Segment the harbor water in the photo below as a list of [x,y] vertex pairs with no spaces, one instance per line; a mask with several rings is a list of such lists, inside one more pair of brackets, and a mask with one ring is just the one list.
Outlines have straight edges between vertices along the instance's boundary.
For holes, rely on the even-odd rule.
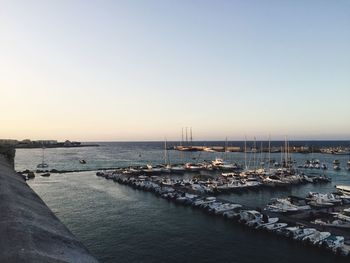
[[[65,170],[92,170],[81,172],[57,174],[52,173],[50,177],[37,176],[27,183],[32,187],[59,218],[88,248],[101,262],[303,262],[346,262],[347,259],[337,258],[328,252],[283,239],[276,236],[254,231],[220,218],[208,215],[199,210],[181,206],[157,197],[150,193],[134,189],[97,176],[93,170],[106,168],[163,163],[163,143],[127,143],[122,143],[101,143],[101,147],[73,148],[54,148],[45,150],[45,162],[50,165],[50,169]],[[221,195],[220,198],[253,207],[262,207],[274,197],[284,197],[290,195],[305,196],[309,191],[326,192],[334,191],[337,184],[350,184],[350,173],[345,168],[349,156],[339,156],[316,154],[292,154],[298,164],[303,164],[306,159],[317,159],[328,164],[329,169],[325,174],[332,178],[331,184],[302,185],[276,189],[266,189]],[[181,152],[169,151],[170,159],[174,164],[188,161],[197,162],[221,157],[230,162],[244,163],[244,153]],[[42,149],[18,149],[16,155],[16,170],[21,171],[27,169],[35,170],[36,165],[41,162]],[[339,159],[343,168],[339,171],[332,171],[332,163],[333,159]],[[280,160],[280,153],[272,154],[272,158]],[[86,160],[86,164],[79,164],[80,159]],[[255,159],[267,157],[256,154]],[[253,160],[250,153],[248,159]],[[322,173],[322,170],[312,171]]]

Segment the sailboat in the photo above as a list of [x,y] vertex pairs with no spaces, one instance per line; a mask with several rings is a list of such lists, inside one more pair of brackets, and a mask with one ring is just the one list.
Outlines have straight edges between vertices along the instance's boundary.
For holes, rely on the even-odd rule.
[[36,168],[48,168],[49,165],[46,163],[45,162],[45,148],[43,145],[42,150],[42,162],[36,166],[38,167]]

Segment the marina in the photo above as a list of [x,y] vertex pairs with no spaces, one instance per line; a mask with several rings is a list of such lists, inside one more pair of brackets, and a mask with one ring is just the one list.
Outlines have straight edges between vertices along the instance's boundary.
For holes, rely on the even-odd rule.
[[[346,256],[349,254],[350,244],[350,232],[333,225],[329,226],[317,223],[312,224],[310,221],[310,214],[314,218],[326,212],[317,208],[329,207],[327,201],[332,201],[336,199],[333,194],[327,195],[327,199],[322,195],[314,193],[313,197],[319,205],[311,207],[311,200],[308,206],[296,206],[289,203],[287,199],[279,200],[283,208],[278,211],[271,209],[271,204],[264,212],[261,208],[255,209],[235,203],[225,201],[210,195],[208,191],[204,188],[199,191],[197,187],[192,187],[197,183],[183,180],[172,181],[168,179],[161,178],[161,176],[131,175],[129,172],[114,172],[104,173],[98,172],[96,175],[119,183],[128,185],[136,189],[152,192],[156,195],[179,204],[200,209],[210,214],[223,217],[251,228],[265,231],[292,238],[305,244],[324,248],[339,255]],[[349,210],[349,206],[350,196],[338,195],[337,196],[337,203],[331,203],[333,216],[336,211],[342,211],[336,214],[342,216],[341,212]],[[308,232],[301,236],[294,234],[286,234],[283,230],[293,228],[295,233],[299,231]],[[292,215],[285,215],[292,212]],[[309,231],[309,229],[314,229],[314,231]]]
[[[266,158],[264,164],[261,163],[261,155],[252,153],[218,153],[208,152],[200,155],[192,152],[184,152],[185,157],[172,151],[164,149],[164,142],[159,142],[157,147],[149,146],[146,151],[136,150],[129,150],[130,145],[120,143],[113,146],[112,151],[105,147],[109,145],[93,148],[95,152],[90,157],[88,150],[83,154],[80,149],[72,160],[73,152],[78,150],[71,150],[60,157],[68,159],[51,159],[59,155],[52,149],[45,149],[45,161],[50,165],[50,170],[56,169],[49,178],[40,176],[28,181],[29,185],[34,185],[43,180],[48,184],[56,181],[61,177],[66,178],[68,187],[72,180],[83,180],[78,184],[84,184],[84,179],[82,170],[88,170],[95,171],[103,181],[96,183],[105,185],[99,191],[109,191],[111,195],[119,186],[137,190],[168,201],[175,205],[174,209],[178,210],[179,206],[211,215],[210,218],[215,218],[250,231],[251,235],[250,239],[258,239],[267,235],[272,238],[291,240],[302,251],[304,247],[308,250],[324,251],[331,255],[344,255],[336,258],[342,259],[347,253],[349,234],[347,229],[326,225],[317,224],[320,220],[332,224],[334,220],[330,214],[325,215],[327,209],[342,213],[343,209],[348,209],[348,204],[325,208],[314,206],[307,210],[299,210],[308,206],[308,193],[315,193],[327,189],[328,193],[346,191],[346,179],[348,175],[345,169],[337,172],[332,169],[324,170],[297,167],[312,157],[301,154],[292,155],[291,161],[285,161],[285,153],[281,157],[281,153],[271,153],[271,159],[278,160],[282,165],[274,165],[276,161],[270,162]],[[297,229],[296,233],[311,231],[313,235],[319,233],[324,238],[324,232],[332,234],[321,242],[320,237],[317,244],[312,245],[307,242],[290,237],[283,231],[289,231]],[[256,218],[246,225],[239,216],[241,211],[252,211]],[[111,152],[107,162],[99,168],[97,159],[98,151]],[[282,212],[277,210],[271,211],[264,209],[270,204],[277,205],[272,198],[276,198],[282,200],[283,205],[276,207],[290,212]],[[331,166],[334,159],[322,154],[314,154],[313,158]],[[34,168],[34,174],[38,175],[35,165],[31,166],[20,164],[21,154],[20,151],[17,170],[28,166],[28,173]],[[114,162],[114,158],[120,160],[130,153],[133,157],[128,162],[119,166],[120,161]],[[40,163],[42,159],[42,150],[37,149],[36,154],[38,160],[33,163]],[[341,164],[347,164],[344,157],[339,159]],[[138,162],[138,157],[151,159]],[[191,220],[192,215],[188,215],[184,220]],[[298,211],[290,213],[296,208],[292,206],[297,205]],[[146,201],[151,204],[156,201],[151,199]],[[345,181],[339,181],[340,174]],[[309,217],[311,212],[315,213],[313,217]],[[139,150],[142,144],[136,144]],[[81,160],[86,160],[85,164],[81,164]],[[334,184],[339,185],[339,189],[335,188]],[[307,192],[298,189],[309,189]],[[265,218],[262,222],[257,218]],[[107,183],[112,187],[108,187],[103,182]],[[127,196],[133,196],[131,191]],[[65,162],[65,166],[58,166]],[[247,197],[253,198],[250,202]],[[49,203],[56,202],[52,199]],[[111,210],[106,206],[106,211]],[[105,201],[101,200],[100,205]],[[317,239],[315,235],[313,241]]]

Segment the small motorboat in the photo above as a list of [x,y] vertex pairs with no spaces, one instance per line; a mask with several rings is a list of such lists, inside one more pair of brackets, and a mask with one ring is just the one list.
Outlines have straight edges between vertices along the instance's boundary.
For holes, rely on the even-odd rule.
[[39,175],[43,176],[41,177],[49,177],[50,175],[50,173],[44,173]]
[[41,163],[37,165],[37,168],[48,168],[48,164],[44,163]]
[[337,159],[333,161],[333,164],[336,165],[340,165],[340,161]]
[[82,164],[86,164],[86,161],[83,159],[82,159],[78,161],[80,162],[78,163]]

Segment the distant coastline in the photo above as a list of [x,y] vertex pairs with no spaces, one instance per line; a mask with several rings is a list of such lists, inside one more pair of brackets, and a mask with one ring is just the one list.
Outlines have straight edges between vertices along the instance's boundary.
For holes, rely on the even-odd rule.
[[[48,148],[73,148],[90,147],[98,147],[101,145],[95,144],[89,144],[71,145],[65,145],[58,144],[54,145],[46,145],[43,147]],[[38,145],[16,145],[15,148],[18,149],[30,149],[37,148],[41,148],[44,146]]]
[[0,145],[4,145],[19,149],[27,148],[31,149],[36,148],[67,148],[88,147],[97,147],[100,145],[96,143],[83,143],[75,141],[71,141],[67,140],[63,142],[59,142],[56,140],[38,140],[34,141],[27,139],[21,141],[9,139],[0,139]]

